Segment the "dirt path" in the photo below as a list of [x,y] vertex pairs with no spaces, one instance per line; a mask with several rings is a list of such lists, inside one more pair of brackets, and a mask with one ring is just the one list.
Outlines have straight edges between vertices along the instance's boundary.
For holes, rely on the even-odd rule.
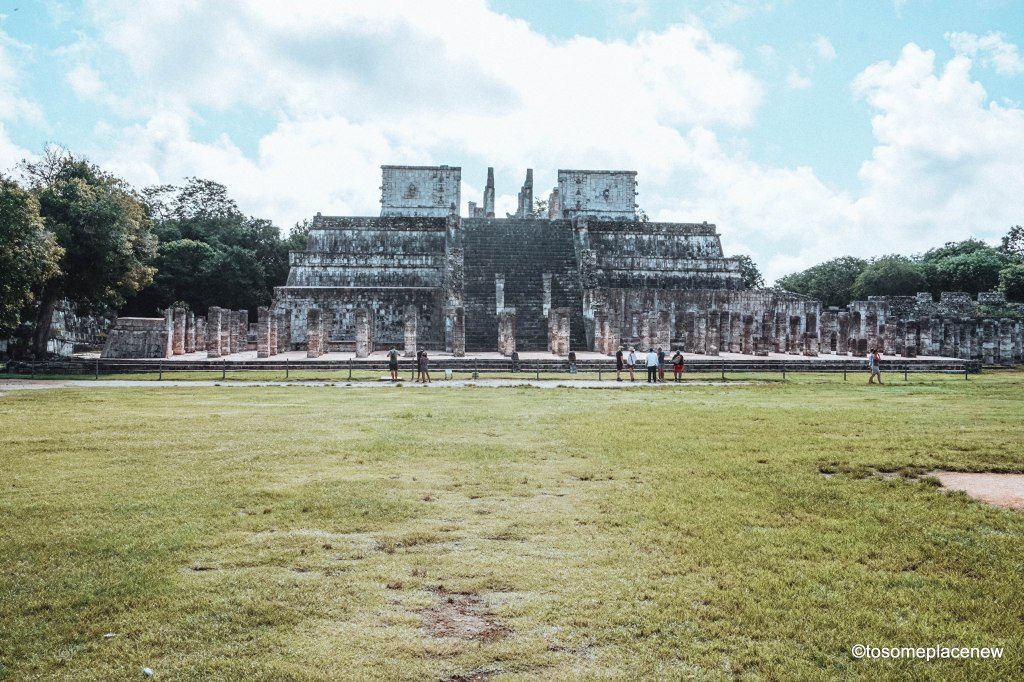
[[995,505],[1012,509],[1024,509],[1024,474],[980,473],[934,471],[927,474],[938,479],[945,488],[964,492],[973,498]]

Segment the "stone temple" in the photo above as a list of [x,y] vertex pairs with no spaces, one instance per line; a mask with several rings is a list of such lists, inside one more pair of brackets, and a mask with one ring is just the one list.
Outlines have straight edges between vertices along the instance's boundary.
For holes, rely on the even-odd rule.
[[559,170],[543,215],[535,213],[533,171],[528,169],[515,212],[496,217],[493,169],[489,168],[482,206],[470,201],[466,216],[460,215],[461,168],[445,166],[388,166],[383,166],[379,217],[314,216],[305,250],[291,252],[288,282],[275,289],[271,305],[258,311],[258,323],[250,327],[248,312],[211,308],[205,319],[184,311],[168,311],[164,318],[121,318],[109,335],[103,357],[165,357],[204,349],[213,358],[255,347],[259,358],[302,348],[313,358],[330,351],[347,351],[364,358],[376,349],[397,347],[412,355],[416,349],[462,354],[485,352],[541,351],[563,356],[572,350],[612,354],[620,346],[677,348],[704,355],[783,353],[810,356],[826,353],[861,355],[875,345],[888,354],[950,356],[1007,363],[1022,356],[1020,321],[984,319],[978,312],[1006,304],[991,294],[976,303],[954,292],[934,303],[930,294],[855,302],[845,310],[825,309],[815,300],[787,291],[744,289],[738,260],[726,257],[714,223],[650,222],[637,214],[636,172],[608,170]]

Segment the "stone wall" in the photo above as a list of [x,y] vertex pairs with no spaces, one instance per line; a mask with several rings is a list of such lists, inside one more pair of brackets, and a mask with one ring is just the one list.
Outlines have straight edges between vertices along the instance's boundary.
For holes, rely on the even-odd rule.
[[590,170],[559,170],[557,176],[557,188],[561,213],[564,217],[585,216],[597,219],[634,220],[636,215],[636,171]]
[[167,358],[168,336],[167,323],[165,317],[155,318],[121,317],[116,320],[113,328],[108,332],[107,339],[101,354],[101,358]]
[[382,205],[381,216],[402,216],[443,217],[452,213],[458,213],[460,207],[461,179],[461,171],[460,167],[436,166],[404,166],[384,165],[382,169]]

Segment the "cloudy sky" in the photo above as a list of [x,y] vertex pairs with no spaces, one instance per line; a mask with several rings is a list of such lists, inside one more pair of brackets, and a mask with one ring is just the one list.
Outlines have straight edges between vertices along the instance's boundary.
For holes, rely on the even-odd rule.
[[372,215],[379,211],[379,164],[400,163],[461,165],[464,201],[480,199],[487,165],[495,166],[500,210],[512,210],[527,167],[534,167],[538,194],[554,185],[557,168],[617,168],[638,170],[639,202],[652,219],[717,222],[726,252],[752,254],[770,279],[840,254],[911,253],[971,235],[993,240],[1024,218],[1024,6],[1019,0],[865,0],[833,3],[808,0],[636,1],[464,0],[439,2],[121,1],[0,0],[0,170],[39,152],[45,142],[62,143],[136,184],[175,183],[192,174],[225,183],[246,212],[289,226],[313,213]]

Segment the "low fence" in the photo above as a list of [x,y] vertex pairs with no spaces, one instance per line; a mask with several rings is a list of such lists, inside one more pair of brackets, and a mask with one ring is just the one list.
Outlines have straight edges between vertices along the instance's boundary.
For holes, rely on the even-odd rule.
[[[310,360],[252,361],[101,360],[65,359],[33,362],[9,362],[5,367],[6,374],[30,377],[40,376],[127,377],[134,375],[156,375],[157,380],[201,374],[226,380],[229,375],[249,374],[253,380],[298,380],[309,374],[332,375],[332,380],[364,380],[366,373],[388,375],[388,361],[371,360],[323,361]],[[614,361],[588,360],[578,362],[574,372],[568,360],[545,359],[516,362],[493,359],[444,358],[433,362],[428,367],[435,376],[485,378],[489,375],[513,375],[528,378],[586,378],[600,381],[617,378]],[[727,375],[748,374],[771,374],[776,375],[821,373],[842,374],[844,378],[867,373],[866,361],[860,358],[841,360],[764,360],[738,361],[692,360],[686,363],[684,375],[715,374],[725,380]],[[936,361],[892,360],[882,360],[881,371],[887,374],[902,374],[906,381],[911,374],[953,374],[967,376],[983,371],[981,362],[960,360]],[[399,360],[399,378],[413,380],[416,374],[415,359]],[[637,366],[634,371],[638,381],[646,380],[646,366]],[[673,377],[672,365],[664,368],[667,381]],[[628,380],[628,368],[619,373]]]

